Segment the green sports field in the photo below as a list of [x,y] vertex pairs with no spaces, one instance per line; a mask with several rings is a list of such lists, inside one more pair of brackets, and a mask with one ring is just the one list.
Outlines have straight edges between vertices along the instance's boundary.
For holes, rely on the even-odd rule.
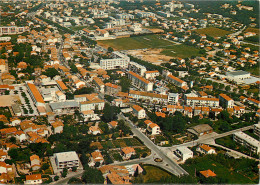
[[214,37],[221,37],[231,33],[233,32],[229,31],[228,31],[221,29],[213,27],[209,27],[207,28],[199,29],[195,30],[196,32],[200,34],[204,34]]

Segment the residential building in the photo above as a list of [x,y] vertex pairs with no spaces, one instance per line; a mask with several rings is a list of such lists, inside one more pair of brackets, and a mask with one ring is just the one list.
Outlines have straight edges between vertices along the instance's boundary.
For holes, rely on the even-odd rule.
[[27,84],[26,82],[26,86],[28,90],[28,92],[30,95],[36,106],[41,106],[45,107],[45,103],[42,96],[39,91],[34,84],[28,82]]
[[122,151],[123,159],[127,159],[126,160],[131,158],[131,156],[136,154],[135,149],[131,147],[126,147],[122,149]]
[[116,51],[112,53],[113,59],[101,59],[100,62],[100,67],[105,70],[109,70],[122,68],[126,69],[127,68],[130,61],[130,58],[128,56],[121,53],[117,51]]
[[206,134],[212,133],[213,131],[212,127],[211,127],[207,124],[202,124],[192,127],[190,128],[192,129],[188,129],[188,132],[198,136],[198,137]]
[[93,80],[94,83],[98,88],[101,93],[104,93],[105,87],[105,86],[103,82],[100,78],[96,77],[94,77]]
[[21,34],[24,32],[28,31],[30,29],[27,27],[23,27],[9,26],[10,27],[6,26],[4,27],[0,27],[0,36],[4,35],[8,35]]
[[96,99],[98,100],[88,101],[86,101],[80,102],[80,109],[81,111],[94,110],[97,108],[99,110],[103,110],[103,109],[105,105],[105,101],[100,99]]
[[200,174],[207,178],[212,177],[216,177],[216,174],[212,171],[209,169],[208,170],[202,171],[200,171]]
[[254,129],[253,133],[257,136],[260,137],[260,123],[254,125]]
[[172,105],[176,105],[179,101],[179,94],[177,93],[169,93],[168,96],[168,103]]
[[215,149],[214,149],[208,145],[204,144],[202,144],[197,148],[197,152],[198,151],[205,154],[216,154],[216,153]]
[[180,79],[170,74],[166,77],[166,81],[167,80],[171,82],[175,85],[179,87],[182,87],[187,86],[187,83]]
[[129,97],[133,98],[134,99],[141,100],[139,99],[145,100],[149,100],[150,102],[157,103],[167,103],[168,99],[168,96],[167,95],[163,95],[154,93],[150,93],[142,91],[138,91],[130,90],[129,93]]
[[223,94],[219,94],[219,102],[221,106],[222,104],[222,107],[227,108],[233,108],[234,106],[234,100],[230,98],[230,97],[225,94],[221,93]]
[[156,77],[160,75],[159,71],[155,70],[156,71],[146,71],[144,75],[145,78],[151,80],[155,79]]
[[257,153],[255,154],[259,154],[260,150],[260,142],[252,137],[246,134],[241,131],[234,133],[233,136],[233,140],[247,148],[252,152]]
[[137,119],[142,119],[146,117],[146,114],[144,109],[138,105],[134,105],[132,106],[133,110],[133,114],[139,118]]
[[87,164],[91,167],[95,166],[95,165],[98,161],[101,166],[104,162],[104,159],[100,151],[98,150],[95,151],[91,153],[90,162]]
[[193,152],[185,146],[179,146],[181,147],[177,147],[176,151],[175,149],[175,154],[180,157],[181,157],[182,161],[184,162],[189,158],[193,158]]
[[128,77],[134,86],[136,86],[136,87],[146,91],[153,91],[153,83],[150,82],[139,75],[131,71],[128,72]]
[[37,184],[41,184],[43,182],[42,179],[41,174],[34,174],[30,175],[26,175],[26,182],[25,180],[24,184],[33,184],[31,185]]
[[32,170],[35,171],[40,169],[41,167],[40,163],[40,159],[38,155],[34,155],[30,156],[30,161]]
[[129,62],[128,68],[130,72],[131,71],[138,74],[142,76],[144,76],[144,75],[147,70],[145,69],[147,68],[135,62]]
[[79,167],[79,165],[80,161],[78,156],[76,152],[74,151],[68,151],[70,152],[66,152],[54,153],[54,157],[56,165],[59,171],[63,170],[65,168],[69,169],[70,168],[75,167]]
[[54,134],[60,133],[64,132],[63,131],[64,124],[60,121],[56,121],[50,124],[52,125],[54,132]]
[[156,124],[155,123],[152,123],[148,124],[147,130],[152,134],[150,135],[157,135],[161,133],[160,127]]
[[119,92],[121,92],[122,89],[121,86],[110,83],[106,83],[105,86],[105,94],[112,96],[113,96]]
[[210,98],[194,97],[186,97],[186,104],[187,106],[196,107],[212,107],[214,108],[219,107],[219,99],[215,98]]

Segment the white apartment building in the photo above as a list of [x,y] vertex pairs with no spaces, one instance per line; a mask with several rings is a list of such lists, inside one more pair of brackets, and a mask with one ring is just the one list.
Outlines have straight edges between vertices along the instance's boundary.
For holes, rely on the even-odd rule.
[[130,19],[134,19],[134,15],[130,14],[116,14],[116,18],[119,19],[126,19],[126,20]]
[[95,110],[96,106],[98,110],[103,110],[104,106],[105,106],[105,102],[104,100],[96,99],[97,100],[87,101],[80,102],[80,110],[82,111]]
[[219,99],[215,98],[211,98],[195,97],[186,97],[186,104],[187,106],[196,107],[212,107],[214,108],[219,107]]
[[146,67],[143,66],[135,62],[130,62],[128,66],[129,71],[133,71],[133,72],[138,74],[142,76],[144,76],[145,72],[147,71]]
[[168,103],[174,105],[176,105],[179,101],[179,94],[177,93],[169,93],[168,96]]
[[29,31],[29,28],[27,27],[22,27],[10,26],[6,26],[4,27],[0,27],[0,36],[3,35],[7,35],[22,34],[24,32]]
[[138,17],[143,18],[155,17],[155,14],[151,12],[138,12],[137,15]]
[[258,154],[260,151],[260,142],[257,140],[246,134],[241,131],[234,133],[233,136],[233,140],[246,147],[247,148],[251,151]]
[[34,84],[28,82],[27,84],[26,82],[26,86],[28,90],[28,92],[30,95],[36,106],[45,106],[45,103],[42,96],[39,91]]
[[260,137],[260,123],[254,125],[254,129],[253,133],[259,137]]
[[182,147],[177,147],[176,151],[175,149],[175,154],[180,157],[181,157],[181,158],[183,162],[187,160],[188,158],[192,158],[193,156],[193,152],[185,146],[180,146]]
[[0,42],[7,42],[11,40],[11,37],[0,37]]
[[129,70],[128,77],[132,83],[132,84],[138,88],[140,88],[146,91],[153,91],[153,83],[150,82],[139,75],[131,71],[130,72]]
[[139,118],[137,119],[141,119],[145,118],[146,115],[145,110],[141,107],[137,105],[134,105],[132,106],[133,110],[133,114]]
[[219,99],[220,105],[221,105],[225,108],[233,108],[234,106],[234,100],[230,98],[230,97],[225,94],[219,94]]
[[168,96],[167,95],[163,95],[154,93],[150,93],[141,91],[138,91],[130,90],[129,95],[131,97],[134,99],[140,100],[139,99],[145,100],[149,100],[151,102],[160,102],[167,103],[168,99]]
[[127,56],[117,51],[116,51],[112,53],[113,59],[101,59],[100,62],[100,67],[105,70],[108,70],[122,68],[127,68],[130,61],[130,58]]
[[144,75],[146,79],[154,79],[158,76],[160,75],[159,71],[155,70],[156,71],[146,71]]
[[76,152],[74,151],[69,151],[71,152],[66,152],[54,153],[54,157],[56,165],[59,170],[63,170],[61,169],[65,168],[79,167],[79,165],[80,161],[78,156]]

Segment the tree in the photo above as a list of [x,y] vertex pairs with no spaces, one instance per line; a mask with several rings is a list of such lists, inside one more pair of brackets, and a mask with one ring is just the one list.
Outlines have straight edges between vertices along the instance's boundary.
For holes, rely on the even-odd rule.
[[105,122],[109,122],[115,119],[116,119],[116,114],[119,113],[120,109],[119,108],[114,106],[110,106],[110,104],[109,103],[105,103],[105,105],[103,111],[104,115],[103,113],[103,119]]
[[94,89],[91,87],[84,87],[80,89],[77,89],[74,93],[74,95],[86,94],[90,94],[94,92]]
[[67,168],[64,168],[61,174],[63,178],[64,177],[65,178],[66,177],[68,172]]
[[108,53],[112,53],[114,50],[112,47],[108,47]]
[[126,77],[122,77],[120,80],[120,83],[119,84],[122,88],[122,92],[128,92],[131,85],[131,81],[127,78]]
[[46,170],[49,168],[49,164],[48,163],[44,163],[41,168],[41,169],[45,171]]
[[54,76],[59,75],[59,72],[54,68],[48,68],[43,74],[51,78],[56,77]]
[[225,90],[229,92],[231,89],[231,87],[229,86],[227,86],[226,85]]
[[88,167],[87,167],[84,172],[82,176],[82,180],[84,183],[91,184],[103,184],[104,182],[104,178],[101,171],[100,170]]
[[59,180],[59,176],[56,175],[54,178],[54,181],[58,181]]
[[68,184],[82,184],[82,181],[78,178],[73,177],[69,179]]
[[72,171],[75,172],[77,171],[77,167],[72,167]]

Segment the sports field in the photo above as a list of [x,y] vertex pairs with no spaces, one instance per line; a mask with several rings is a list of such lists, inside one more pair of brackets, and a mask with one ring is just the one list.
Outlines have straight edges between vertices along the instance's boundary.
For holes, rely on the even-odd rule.
[[231,33],[233,32],[229,31],[228,31],[221,29],[213,27],[207,27],[209,28],[198,29],[194,31],[200,34],[204,34],[214,37],[221,37]]
[[[107,48],[110,47],[114,48],[116,50],[133,50],[149,48],[150,49],[161,49],[162,51],[157,54],[161,55],[164,55],[172,57],[186,57],[195,56],[199,55],[199,49],[194,48],[196,47],[188,46],[183,44],[177,45],[170,41],[162,39],[162,35],[147,35],[145,36],[141,36],[122,38],[111,40],[98,41],[98,44],[102,46]],[[149,51],[145,51],[148,53],[149,55]]]
[[174,44],[166,40],[163,40],[161,35],[147,35],[145,36],[138,36],[132,37],[122,38],[111,40],[98,41],[98,44],[105,47],[109,47],[109,46],[117,50],[129,50],[134,49],[153,48],[160,48],[172,45]]

